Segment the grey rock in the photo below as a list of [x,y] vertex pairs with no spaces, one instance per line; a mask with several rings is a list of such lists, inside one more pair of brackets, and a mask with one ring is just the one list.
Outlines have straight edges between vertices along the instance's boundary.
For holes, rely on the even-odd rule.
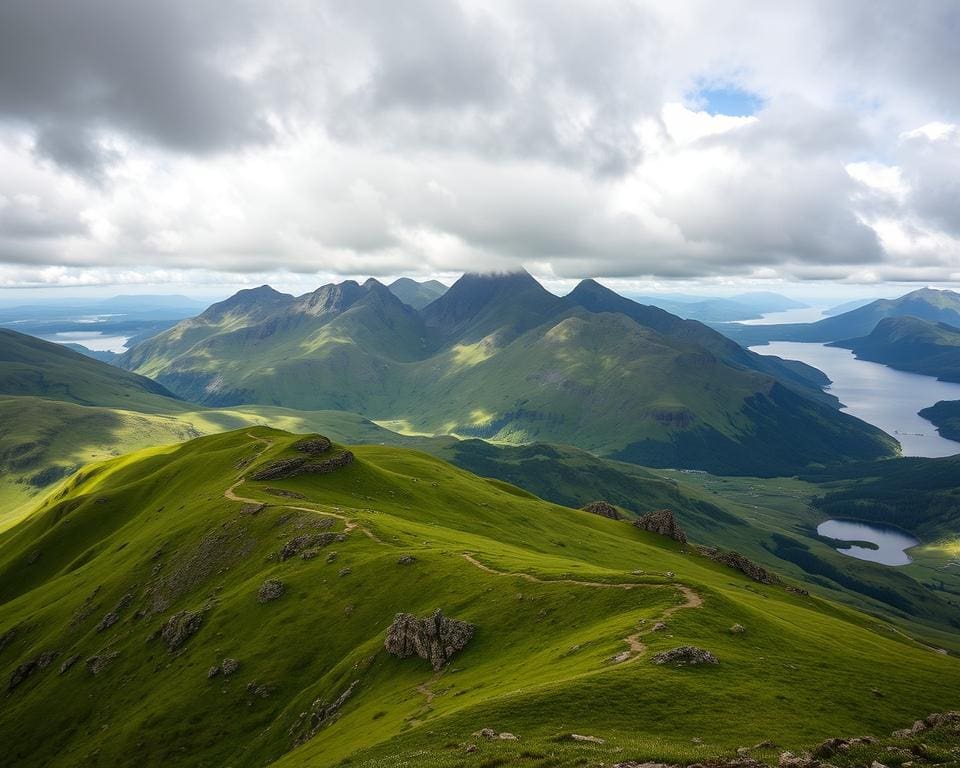
[[671,510],[664,509],[651,512],[635,520],[633,525],[643,530],[665,536],[682,543],[687,543],[687,537],[685,533],[679,526]]
[[321,729],[333,722],[338,717],[342,707],[352,695],[360,680],[355,680],[331,702],[319,699],[314,701],[309,711],[302,713],[289,731],[290,735],[294,737],[294,746],[298,746],[313,737]]
[[410,565],[416,562],[416,558],[411,555],[402,555],[398,560],[398,565]]
[[63,661],[60,665],[58,674],[62,675],[66,672],[80,659],[80,655],[72,655]]
[[257,594],[258,603],[264,604],[275,600],[279,598],[284,594],[285,586],[282,581],[275,579],[267,579],[260,587]]
[[198,631],[202,623],[202,613],[184,610],[172,615],[162,627],[160,633],[161,637],[171,652],[178,650],[190,637]]
[[589,513],[615,520],[621,520],[622,516],[613,505],[603,500],[591,502],[580,509]]
[[714,665],[719,663],[718,659],[710,652],[693,646],[682,646],[670,650],[659,653],[652,657],[652,663],[660,665],[667,664],[690,665],[709,664]]
[[230,676],[238,670],[240,665],[236,659],[228,658],[224,658],[220,667],[224,676]]
[[384,645],[390,654],[403,658],[418,656],[428,661],[436,672],[442,669],[454,655],[463,649],[473,637],[475,627],[468,623],[443,616],[442,611],[438,608],[432,615],[421,618],[405,613],[397,614],[387,633]]
[[114,651],[112,652],[101,652],[87,659],[85,663],[87,669],[92,675],[96,676],[106,668],[112,660],[119,656],[118,652]]

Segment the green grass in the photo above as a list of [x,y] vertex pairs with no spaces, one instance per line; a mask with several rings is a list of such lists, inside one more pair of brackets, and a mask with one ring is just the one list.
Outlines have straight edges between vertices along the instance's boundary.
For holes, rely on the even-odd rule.
[[[245,474],[291,453],[292,434],[255,427],[108,460],[83,469],[18,525],[0,535],[0,634],[15,626],[18,635],[0,654],[3,675],[44,650],[58,650],[62,656],[11,692],[0,711],[0,761],[4,764],[218,766],[444,765],[543,764],[562,766],[640,758],[701,760],[770,738],[783,748],[799,748],[838,733],[887,733],[933,710],[956,707],[960,663],[892,631],[890,625],[830,602],[755,583],[662,538],[613,521],[548,503],[499,481],[484,480],[421,452],[386,446],[355,446],[356,463],[329,475],[239,484],[236,494],[269,504],[254,514],[223,494]],[[382,648],[385,629],[399,610],[423,614],[436,608],[477,625],[476,638],[442,675],[434,676],[425,661],[389,657]],[[314,700],[331,701],[355,679],[358,687],[331,725],[293,752],[288,730]],[[334,529],[357,525],[313,560],[277,560],[282,543],[334,515]],[[693,590],[704,605],[673,612],[666,631],[642,634],[646,652],[618,666],[608,660],[628,647],[623,640],[683,601],[678,584]],[[206,608],[201,628],[175,655],[152,635],[170,614]],[[669,668],[650,664],[651,654],[686,643],[709,649],[721,659],[717,668]],[[480,742],[474,755],[462,751],[482,726],[515,733],[519,742]],[[265,606],[256,601],[257,588],[268,577],[284,581],[286,594]],[[233,677],[207,680],[206,669],[226,656],[241,661]],[[87,673],[82,660],[103,651],[119,654],[98,676]],[[115,625],[99,633],[94,627],[127,593],[133,596]],[[571,731],[603,737],[605,745],[581,745],[568,740]],[[267,699],[246,692],[249,681],[271,688]],[[82,661],[59,676],[58,663],[76,653]],[[267,491],[278,486],[306,498],[284,500]],[[412,566],[397,564],[408,553],[418,558]],[[728,631],[735,622],[747,628],[742,635]],[[490,572],[465,559],[468,552]]]

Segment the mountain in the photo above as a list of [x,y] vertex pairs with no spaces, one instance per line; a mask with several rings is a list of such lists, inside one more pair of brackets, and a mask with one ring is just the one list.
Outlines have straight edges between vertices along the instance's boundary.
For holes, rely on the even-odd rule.
[[419,282],[405,277],[396,280],[388,286],[389,290],[404,303],[418,310],[440,297],[446,292],[447,286],[435,280]]
[[633,296],[629,297],[640,303],[658,307],[685,319],[716,323],[759,319],[767,313],[805,307],[806,305],[784,296],[770,292],[747,292],[729,298],[707,297],[679,294],[664,294]]
[[877,300],[875,299],[865,298],[867,299],[859,299],[848,301],[838,305],[829,308],[823,311],[824,317],[839,315],[867,305]]
[[132,408],[148,412],[170,409],[170,402],[175,396],[163,386],[143,376],[121,370],[56,344],[6,329],[0,329],[0,395],[26,395],[50,398],[85,405]]
[[[885,735],[929,713],[955,707],[960,661],[918,643],[881,620],[811,596],[742,560],[730,559],[737,569],[700,554],[699,548],[615,520],[550,504],[502,482],[484,480],[418,452],[386,447],[350,447],[264,428],[250,428],[106,461],[83,470],[18,525],[0,535],[0,667],[7,689],[0,715],[0,754],[5,765],[323,766],[543,764],[562,766],[619,761],[726,764],[739,746],[758,744],[751,755],[774,765],[781,750],[800,752],[831,736],[854,733],[881,737],[856,751],[857,760],[891,759],[887,746],[915,743]],[[415,617],[431,617],[441,609],[442,648],[422,636],[423,659],[414,653]],[[934,728],[923,734],[923,754],[948,754],[955,738]],[[718,664],[654,664],[663,654],[689,647],[686,653]],[[284,478],[285,471],[306,465],[319,469]]]
[[890,455],[895,443],[881,432],[836,410],[834,401],[819,390],[826,378],[813,369],[750,353],[706,326],[625,299],[592,281],[585,281],[566,297],[553,296],[526,272],[501,275],[465,275],[442,296],[417,313],[376,280],[329,285],[297,298],[262,289],[263,302],[246,292],[135,347],[121,358],[121,365],[157,379],[185,398],[211,407],[256,403],[306,410],[329,409],[359,412],[400,432],[456,434],[516,443],[538,441],[569,443],[601,455],[657,466],[689,466],[723,472],[788,473],[808,463]]
[[919,416],[932,422],[937,428],[938,433],[945,438],[960,441],[960,400],[956,401],[940,401],[920,411]]
[[870,334],[879,322],[885,318],[909,316],[932,322],[941,322],[960,327],[960,294],[952,291],[926,288],[914,291],[896,299],[879,299],[859,308],[812,323],[771,325],[717,325],[719,330],[745,346],[765,343],[769,341],[831,342],[861,337]]
[[830,345],[850,349],[858,358],[884,364],[897,369],[933,376],[945,381],[960,382],[960,328],[941,322],[932,322],[909,316],[901,316],[881,319],[872,332],[864,337],[834,342]]
[[743,292],[731,297],[731,301],[736,301],[762,313],[782,312],[788,310],[805,308],[809,305],[778,293],[766,291]]

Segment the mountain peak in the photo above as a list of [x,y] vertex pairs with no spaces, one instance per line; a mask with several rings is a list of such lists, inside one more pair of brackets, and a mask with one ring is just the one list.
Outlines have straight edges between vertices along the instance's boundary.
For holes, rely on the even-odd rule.
[[255,288],[241,289],[231,296],[224,300],[213,304],[202,313],[201,317],[218,317],[237,309],[245,310],[251,308],[267,305],[272,305],[282,301],[292,300],[292,296],[280,292],[266,284]]

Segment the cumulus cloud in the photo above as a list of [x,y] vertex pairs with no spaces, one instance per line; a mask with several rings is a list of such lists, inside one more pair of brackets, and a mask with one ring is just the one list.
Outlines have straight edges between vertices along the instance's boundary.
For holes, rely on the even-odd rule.
[[[69,284],[140,279],[177,282],[185,275],[236,274],[238,282],[267,274],[447,274],[470,268],[528,266],[547,278],[610,277],[948,281],[960,279],[960,96],[951,79],[960,59],[954,37],[960,11],[950,0],[931,0],[906,13],[893,1],[667,4],[624,0],[545,2],[417,0],[241,1],[229,7],[207,0],[10,0],[0,6],[0,254],[4,283]],[[711,87],[741,90],[758,109],[753,115],[712,114],[702,93]]]

